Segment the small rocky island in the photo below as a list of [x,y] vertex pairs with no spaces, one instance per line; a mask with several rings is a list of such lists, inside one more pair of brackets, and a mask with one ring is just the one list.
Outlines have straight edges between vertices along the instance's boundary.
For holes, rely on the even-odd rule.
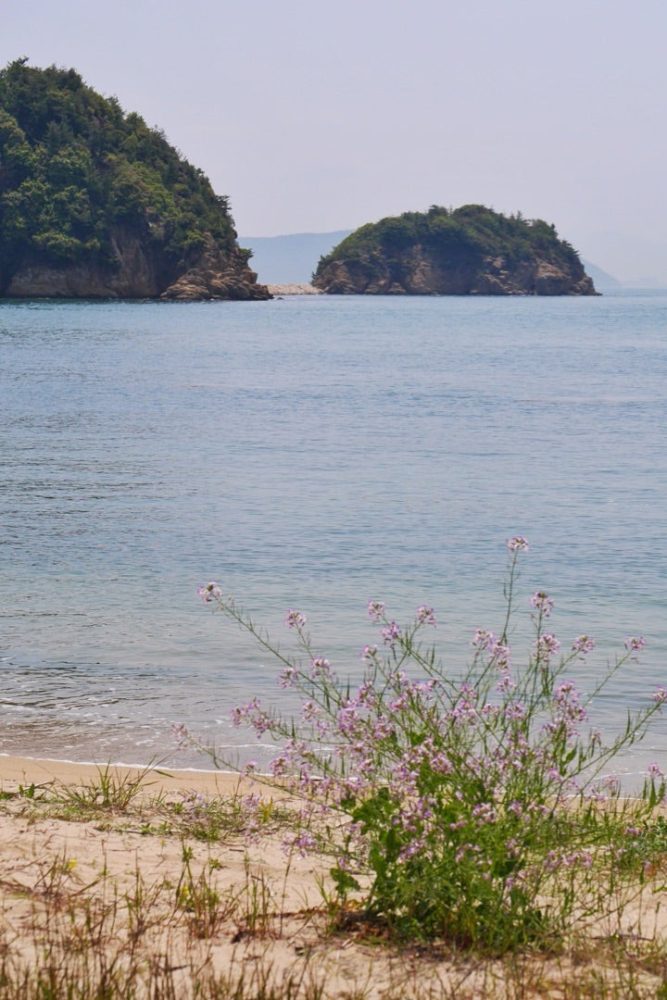
[[480,205],[467,205],[455,210],[434,206],[424,213],[407,213],[362,226],[344,239],[327,255],[321,258],[313,279],[315,287],[328,294],[453,295],[596,295],[596,291],[573,247],[559,238],[553,225],[540,220],[525,220],[519,215],[506,216]]
[[240,248],[226,198],[215,194],[207,177],[175,151],[160,131],[149,127],[137,113],[125,114],[115,98],[105,98],[86,85],[75,70],[30,68],[24,59],[9,64],[0,74],[0,297],[157,298],[179,300],[224,299],[268,299],[270,294],[247,264],[251,252]]

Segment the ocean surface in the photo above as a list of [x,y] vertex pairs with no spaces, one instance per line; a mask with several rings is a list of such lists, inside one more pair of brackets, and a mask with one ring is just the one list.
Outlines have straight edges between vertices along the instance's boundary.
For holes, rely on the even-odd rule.
[[[272,751],[229,723],[230,709],[256,695],[290,712],[290,696],[276,685],[278,666],[245,635],[197,599],[196,586],[214,578],[287,648],[286,608],[303,609],[318,646],[343,674],[358,675],[360,647],[376,637],[365,611],[369,598],[383,599],[399,621],[424,602],[435,606],[439,624],[435,634],[446,669],[454,673],[468,660],[474,628],[502,626],[506,537],[523,533],[532,545],[522,562],[513,639],[519,651],[530,643],[529,595],[546,588],[557,602],[551,625],[565,646],[584,631],[598,639],[597,651],[569,673],[585,688],[594,683],[629,635],[644,634],[648,646],[596,702],[594,715],[610,734],[667,679],[667,293],[632,293],[593,298],[288,298],[265,303],[156,303],[0,302],[0,752],[80,760],[164,763],[207,768],[210,760],[193,750],[178,751],[170,727],[179,722],[230,757],[265,759]],[[650,759],[667,764],[667,715],[622,765],[634,773]]]

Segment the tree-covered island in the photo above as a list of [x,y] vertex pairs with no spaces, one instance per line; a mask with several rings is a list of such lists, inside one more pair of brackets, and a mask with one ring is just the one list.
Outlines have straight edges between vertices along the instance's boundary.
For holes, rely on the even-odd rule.
[[313,281],[316,287],[331,294],[445,295],[449,294],[514,295],[595,295],[595,289],[574,248],[559,238],[554,226],[540,220],[525,220],[520,214],[507,216],[480,205],[467,205],[454,210],[434,205],[425,213],[411,212],[361,226],[319,261]]
[[75,69],[32,68],[21,58],[0,71],[0,297],[160,297],[168,299],[264,299],[270,296],[247,265],[250,253],[239,248],[226,197],[216,195],[205,174],[185,160],[160,131],[149,127],[137,113],[125,114],[115,98],[105,98],[86,85]]

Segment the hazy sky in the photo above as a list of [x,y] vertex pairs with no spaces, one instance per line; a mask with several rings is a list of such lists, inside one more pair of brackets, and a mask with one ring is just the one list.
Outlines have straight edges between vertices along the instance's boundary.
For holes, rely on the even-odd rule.
[[238,230],[246,235],[336,230],[404,211],[475,202],[548,219],[585,256],[622,279],[667,281],[667,0],[338,0],[334,3],[297,0],[0,0],[0,63],[26,54],[33,65],[76,66],[88,83],[163,128],[171,142],[209,175],[217,191],[229,195]]

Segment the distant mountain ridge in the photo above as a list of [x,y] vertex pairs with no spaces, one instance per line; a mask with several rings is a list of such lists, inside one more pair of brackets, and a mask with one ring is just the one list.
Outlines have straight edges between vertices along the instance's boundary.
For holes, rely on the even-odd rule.
[[252,250],[252,265],[262,282],[269,284],[309,283],[321,257],[326,255],[353,231],[348,229],[322,233],[297,233],[269,237],[239,236],[239,246]]
[[582,257],[582,262],[587,273],[592,279],[595,285],[598,290],[608,290],[619,289],[623,287],[623,283],[615,277],[596,265],[587,260]]

